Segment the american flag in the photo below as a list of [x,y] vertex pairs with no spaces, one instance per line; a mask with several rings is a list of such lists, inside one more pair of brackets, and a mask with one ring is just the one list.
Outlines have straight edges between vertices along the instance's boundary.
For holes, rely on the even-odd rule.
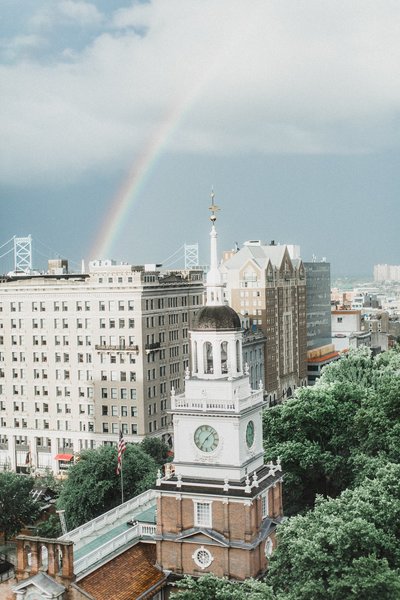
[[122,456],[123,454],[126,450],[126,443],[123,437],[123,435],[121,429],[119,434],[118,451],[118,459],[116,471],[116,472],[118,476],[121,472],[122,462]]

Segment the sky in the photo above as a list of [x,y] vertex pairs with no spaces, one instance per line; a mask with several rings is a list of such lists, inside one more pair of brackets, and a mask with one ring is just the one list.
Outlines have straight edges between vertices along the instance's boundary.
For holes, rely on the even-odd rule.
[[400,3],[396,0],[159,0],[140,1],[122,0],[1,0],[0,23],[0,273],[13,268],[12,237],[32,235],[34,267],[43,268],[48,258],[68,257],[72,269],[80,268],[81,260],[110,258],[134,264],[159,263],[172,267],[183,267],[183,244],[199,243],[200,263],[208,263],[210,193],[213,188],[220,209],[217,223],[220,252],[251,238],[300,245],[303,260],[326,257],[334,275],[371,276],[376,263],[399,264],[400,178]]

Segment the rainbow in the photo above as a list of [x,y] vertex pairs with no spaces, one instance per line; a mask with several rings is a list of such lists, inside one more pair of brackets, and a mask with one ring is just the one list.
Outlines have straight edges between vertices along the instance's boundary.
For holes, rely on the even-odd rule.
[[141,151],[130,167],[128,174],[112,201],[103,221],[89,254],[90,258],[109,258],[114,242],[118,237],[125,223],[125,218],[131,206],[135,201],[162,153],[172,136],[196,101],[205,87],[215,78],[229,56],[229,52],[221,52],[218,58],[216,56],[213,63],[187,94],[182,96],[180,100],[173,108],[169,109],[152,139],[148,140],[144,145]]
[[125,223],[125,218],[131,206],[146,182],[150,173],[168,142],[179,121],[182,111],[176,108],[169,111],[153,138],[147,141],[142,149],[138,158],[132,163],[127,176],[112,201],[103,221],[94,243],[89,255],[94,258],[108,258],[113,245]]

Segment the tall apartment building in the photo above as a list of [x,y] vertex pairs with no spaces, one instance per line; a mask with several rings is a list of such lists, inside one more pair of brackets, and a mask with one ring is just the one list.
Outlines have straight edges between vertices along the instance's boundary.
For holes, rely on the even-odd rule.
[[127,441],[139,442],[146,435],[158,435],[169,441],[172,429],[167,411],[171,389],[181,390],[185,372],[189,364],[189,345],[188,332],[194,315],[203,302],[203,274],[199,271],[161,273],[154,265],[147,268],[103,262],[92,263],[88,274],[67,274],[64,270],[53,274],[9,277],[0,282],[0,465],[23,471],[28,467],[39,470],[48,467],[58,473],[81,449],[116,443],[120,428]]
[[400,281],[400,265],[377,264],[379,265],[374,265],[374,281],[378,282],[381,281]]
[[264,385],[269,401],[273,403],[291,396],[295,388],[306,384],[307,378],[306,355],[307,346],[306,331],[306,277],[303,262],[298,258],[291,259],[288,246],[282,245],[266,245],[259,241],[248,241],[237,253],[225,253],[221,269],[226,288],[227,301],[238,313],[249,315],[253,324],[261,329],[266,337]]
[[331,287],[330,264],[323,261],[303,262],[306,275],[306,311],[307,333],[307,349],[310,350],[327,345],[332,344],[331,314]]

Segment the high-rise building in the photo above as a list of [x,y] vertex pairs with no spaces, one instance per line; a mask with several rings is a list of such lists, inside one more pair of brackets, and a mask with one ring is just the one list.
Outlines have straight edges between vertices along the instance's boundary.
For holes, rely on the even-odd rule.
[[389,281],[400,281],[400,265],[377,264],[379,265],[374,265],[374,281],[378,282]]
[[265,357],[264,388],[271,404],[291,396],[295,388],[307,383],[306,359],[306,277],[303,262],[298,258],[290,258],[290,248],[284,245],[266,245],[257,240],[245,242],[241,249],[234,253],[226,253],[221,268],[223,279],[226,284],[226,295],[229,303],[238,313],[249,316],[254,326],[261,328],[266,338]]
[[323,346],[328,345],[332,343],[331,319],[331,301],[330,297],[331,293],[330,264],[323,261],[303,262],[306,274],[306,312],[307,334],[307,349],[310,350]]
[[168,412],[170,389],[181,390],[185,372],[189,364],[189,331],[194,315],[203,302],[203,273],[199,271],[161,273],[154,265],[143,267],[115,264],[111,261],[100,261],[92,264],[88,274],[67,274],[65,265],[51,274],[30,276],[21,274],[6,278],[0,284],[0,466],[23,471],[42,471],[47,467],[57,472],[65,468],[82,449],[116,443],[121,429],[127,441],[139,442],[146,435],[162,436],[168,443],[172,430]]

